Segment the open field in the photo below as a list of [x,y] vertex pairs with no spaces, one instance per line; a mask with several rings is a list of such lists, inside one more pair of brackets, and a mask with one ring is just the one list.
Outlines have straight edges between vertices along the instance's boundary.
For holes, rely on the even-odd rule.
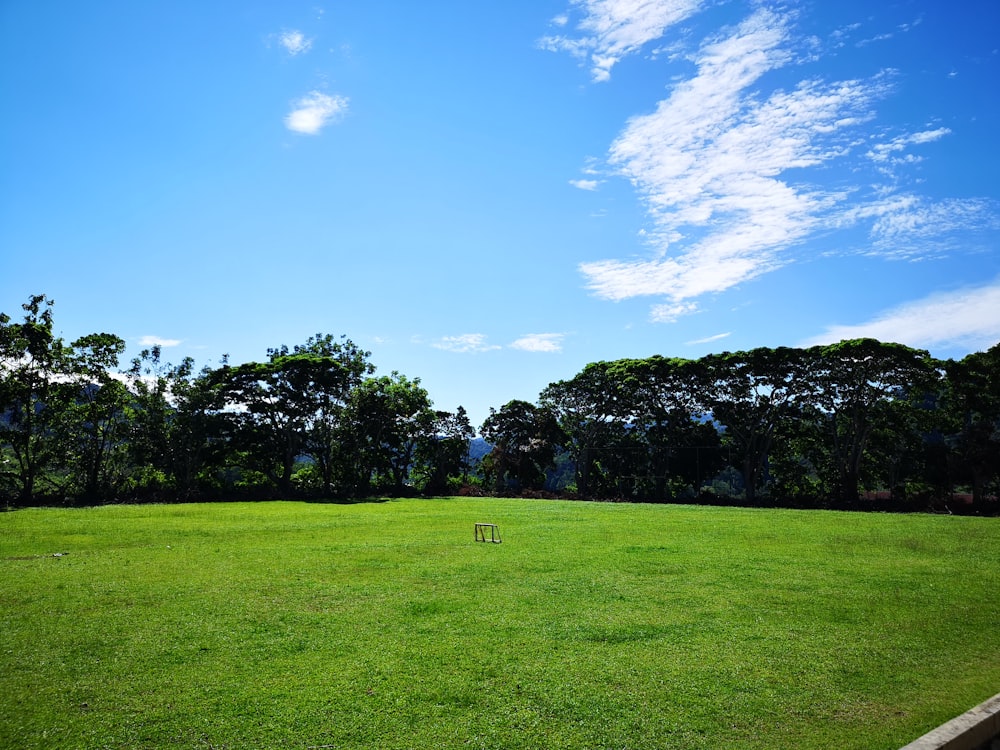
[[[10,748],[770,748],[896,748],[1000,691],[1000,519],[455,498],[346,505],[288,503],[113,506],[79,510],[27,510],[0,514],[0,744]],[[499,523],[503,544],[474,543],[473,523]]]

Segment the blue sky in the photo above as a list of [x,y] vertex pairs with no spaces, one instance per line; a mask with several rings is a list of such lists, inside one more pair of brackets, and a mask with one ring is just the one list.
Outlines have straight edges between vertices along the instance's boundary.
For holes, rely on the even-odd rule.
[[502,3],[383,0],[361,2],[48,2],[6,0],[0,4],[0,87],[6,107],[0,122],[0,310],[16,316],[31,293],[53,297],[57,327],[65,338],[106,330],[127,339],[130,357],[159,342],[168,361],[193,356],[199,366],[264,358],[268,347],[301,343],[313,333],[345,334],[370,352],[380,372],[420,377],[438,408],[466,407],[475,424],[512,397],[533,401],[548,383],[575,375],[587,362],[656,354],[684,357],[763,346],[798,346],[865,335],[928,349],[939,357],[958,357],[1000,342],[1000,2],[745,2],[738,0],[507,0]]

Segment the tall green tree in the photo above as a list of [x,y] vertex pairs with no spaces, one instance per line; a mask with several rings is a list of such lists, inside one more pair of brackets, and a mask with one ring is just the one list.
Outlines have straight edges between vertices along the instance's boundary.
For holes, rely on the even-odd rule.
[[357,490],[363,495],[372,490],[387,490],[394,494],[403,494],[413,464],[418,444],[433,435],[437,420],[428,393],[420,384],[419,379],[410,379],[396,372],[388,376],[367,378],[353,391],[351,406],[351,429],[356,450],[355,457],[359,469]]
[[305,415],[290,403],[300,386],[301,370],[290,363],[272,355],[267,362],[249,362],[234,366],[225,366],[215,371],[228,404],[225,414],[230,427],[228,431],[232,447],[242,457],[243,470],[264,474],[281,495],[290,496],[292,492],[292,477],[295,461],[302,451],[304,443]]
[[994,500],[999,489],[995,484],[1000,476],[1000,343],[986,351],[973,353],[958,361],[950,361],[945,364],[947,383],[944,408],[949,421],[948,428],[952,459],[952,470],[956,480],[971,487],[974,504],[981,509],[986,505],[991,483],[994,488]]
[[310,457],[318,469],[322,494],[326,496],[342,492],[351,485],[356,457],[353,453],[353,440],[348,432],[351,428],[351,405],[354,392],[375,369],[369,359],[370,354],[345,336],[335,338],[328,334],[317,334],[293,349],[293,356],[307,358],[313,371],[313,386],[304,396],[305,429],[304,454]]
[[0,451],[0,476],[23,505],[34,501],[40,486],[61,463],[64,444],[57,438],[69,407],[76,399],[78,388],[72,377],[69,347],[53,333],[53,302],[44,295],[34,295],[22,307],[25,313],[22,322],[15,322],[6,314],[0,312]]
[[591,483],[591,476],[596,463],[600,472],[599,460],[602,452],[606,455],[613,441],[612,437],[618,430],[631,408],[622,402],[622,383],[616,372],[615,363],[598,362],[586,365],[582,371],[572,378],[549,384],[540,395],[540,403],[554,415],[566,437],[566,447],[574,463],[577,492],[584,497],[591,496],[595,489]]
[[885,402],[876,407],[873,430],[866,449],[867,457],[861,481],[874,488],[888,490],[892,501],[899,507],[915,498],[926,498],[934,489],[942,486],[939,467],[934,464],[941,459],[940,429],[944,415],[937,394],[907,392],[900,397]]
[[887,413],[884,405],[896,399],[917,398],[936,389],[937,373],[928,352],[893,343],[885,343],[872,339],[855,339],[806,350],[805,355],[816,386],[812,400],[824,425],[826,460],[823,468],[832,494],[843,502],[852,503],[857,501],[869,440]]
[[703,368],[699,362],[685,359],[655,356],[643,359],[623,359],[614,363],[612,375],[620,381],[623,392],[622,402],[628,405],[627,420],[644,450],[639,456],[645,465],[635,467],[637,476],[642,477],[637,486],[638,495],[645,499],[665,500],[688,488],[697,493],[697,488],[689,486],[697,482],[697,461],[689,463],[680,460],[680,450],[700,446],[713,447],[718,444],[718,436],[714,428],[704,417],[703,392]]
[[223,367],[215,373],[230,406],[229,414],[236,446],[242,449],[251,465],[266,474],[281,493],[288,495],[293,492],[292,477],[297,459],[304,455],[311,455],[320,467],[325,489],[333,485],[334,461],[342,416],[352,391],[363,375],[372,369],[367,359],[368,355],[346,339],[336,340],[331,336],[318,334],[290,351],[286,346],[268,350],[268,360]]
[[141,496],[167,496],[183,500],[196,499],[204,491],[224,490],[217,478],[224,475],[229,446],[224,427],[227,419],[223,387],[211,367],[195,372],[194,360],[187,356],[176,366],[162,361],[160,347],[144,350],[133,361],[127,376],[132,397],[130,444],[134,489]]
[[496,490],[501,492],[512,486],[524,489],[538,489],[544,486],[546,469],[553,468],[556,451],[565,442],[565,436],[551,410],[522,400],[515,399],[505,404],[498,410],[492,408],[480,431],[483,438],[493,446],[492,450],[483,460],[484,469],[492,480]]
[[422,481],[424,494],[432,495],[445,494],[449,488],[449,480],[468,481],[470,441],[476,436],[464,407],[459,406],[455,412],[435,411],[431,428],[418,437],[415,456],[417,471]]
[[99,501],[113,498],[123,486],[129,472],[128,446],[131,399],[125,384],[113,374],[125,349],[125,341],[113,334],[101,333],[81,337],[73,342],[69,351],[65,378],[76,387],[76,397],[67,402],[58,432],[63,442],[64,456],[72,483],[78,486],[76,494],[88,501]]
[[807,358],[800,349],[760,347],[754,350],[706,356],[700,362],[703,368],[703,399],[713,418],[724,427],[726,442],[734,447],[740,461],[746,500],[753,503],[756,499],[774,440],[797,416],[800,403],[808,399],[814,390]]

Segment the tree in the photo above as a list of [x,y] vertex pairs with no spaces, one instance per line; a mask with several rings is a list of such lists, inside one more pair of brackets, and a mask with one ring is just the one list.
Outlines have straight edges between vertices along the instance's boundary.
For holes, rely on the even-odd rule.
[[697,459],[690,463],[678,461],[679,449],[718,445],[718,436],[713,426],[705,420],[702,394],[703,370],[699,362],[685,359],[654,356],[644,359],[623,359],[614,363],[612,376],[620,382],[623,393],[620,401],[627,406],[625,417],[643,452],[644,466],[636,465],[637,486],[635,490],[638,496],[659,500],[666,499],[689,487],[695,494],[699,468]]
[[544,485],[546,469],[553,467],[556,450],[564,443],[565,437],[551,410],[520,400],[512,400],[501,407],[499,411],[492,408],[481,428],[482,437],[494,446],[492,450],[484,459],[484,468],[493,480],[496,491],[501,492],[510,486],[529,489],[538,489]]
[[42,481],[50,491],[77,493],[91,500],[102,498],[120,485],[127,471],[127,393],[123,384],[111,376],[126,343],[119,337],[108,333],[84,335],[68,346],[53,333],[53,302],[44,295],[34,295],[22,307],[26,313],[21,323],[12,323],[9,316],[0,313],[0,448],[3,452],[2,480],[15,488],[21,503],[32,503]]
[[817,407],[825,426],[826,472],[834,494],[842,501],[852,503],[857,501],[867,446],[880,417],[885,415],[884,404],[895,399],[917,397],[935,389],[936,372],[928,352],[899,344],[882,342],[872,339],[855,339],[805,350],[805,366],[811,369],[816,387],[811,399]]
[[954,469],[959,479],[971,486],[974,505],[981,508],[987,502],[987,488],[1000,477],[1000,343],[985,352],[975,352],[958,361],[951,360],[946,363],[947,383],[944,409],[949,420],[948,430]]
[[70,377],[70,350],[61,339],[53,334],[52,300],[43,295],[34,295],[22,307],[25,313],[22,323],[13,323],[8,315],[0,312],[0,447],[3,463],[0,473],[5,483],[13,487],[21,504],[30,504],[35,499],[39,483],[59,463],[61,444],[56,438],[67,408],[75,399],[77,387]]
[[359,469],[357,491],[367,495],[371,489],[389,487],[394,494],[403,494],[418,443],[428,438],[434,431],[436,419],[427,391],[420,384],[419,379],[410,379],[394,371],[391,375],[365,379],[352,394],[350,424],[356,450],[355,458]]
[[372,369],[367,360],[368,355],[348,340],[336,341],[331,336],[318,334],[290,352],[286,346],[268,350],[267,362],[250,362],[237,366],[225,366],[215,373],[227,398],[235,445],[244,452],[251,465],[261,471],[287,496],[293,492],[292,478],[296,460],[303,455],[311,455],[320,467],[324,489],[329,490],[333,483],[336,446],[342,415],[352,389],[364,374]]
[[214,372],[221,380],[221,387],[226,396],[227,405],[226,416],[233,448],[243,456],[244,468],[261,472],[275,485],[280,493],[289,497],[292,491],[291,480],[295,461],[304,445],[305,415],[291,403],[299,387],[297,368],[287,361],[281,361],[273,355],[268,362],[250,362],[235,366],[226,366]]
[[130,446],[134,488],[141,493],[159,493],[170,491],[176,499],[189,500],[199,495],[210,474],[221,474],[229,446],[228,440],[224,439],[225,400],[220,378],[209,367],[196,374],[193,359],[186,357],[177,366],[162,362],[160,347],[144,350],[133,361],[127,376],[132,397]]
[[892,500],[898,507],[915,491],[917,495],[925,495],[942,485],[941,476],[934,476],[940,471],[935,463],[941,459],[939,427],[942,415],[938,394],[917,393],[908,391],[901,396],[878,404],[873,420],[874,425],[866,450],[867,459],[862,469],[861,482],[878,489],[888,488]]
[[419,473],[423,481],[423,490],[425,494],[433,495],[447,493],[449,480],[455,479],[468,480],[470,442],[475,436],[475,431],[472,427],[465,409],[460,405],[455,412],[435,411],[431,429],[418,438],[415,457]]
[[351,425],[350,408],[353,394],[367,376],[375,371],[369,360],[370,352],[364,351],[344,335],[335,340],[331,335],[316,334],[308,339],[305,345],[295,347],[294,355],[310,358],[314,372],[314,387],[307,397],[312,406],[306,406],[304,453],[312,459],[318,469],[323,495],[328,496],[351,485],[356,457],[349,447],[353,441],[347,433]]
[[762,347],[748,351],[707,356],[701,360],[704,371],[704,401],[713,418],[725,428],[725,440],[735,448],[740,457],[746,501],[755,502],[773,442],[776,437],[796,414],[800,401],[812,391],[809,368],[801,350],[786,348],[771,349]]
[[614,373],[614,363],[598,362],[586,365],[582,371],[571,379],[552,383],[541,392],[540,401],[555,417],[566,438],[566,446],[574,463],[577,492],[586,498],[592,494],[591,475],[600,448],[609,446],[611,435],[622,421],[622,414],[628,409],[621,403],[622,393],[621,383]]
[[112,375],[126,346],[124,340],[112,334],[100,333],[81,337],[71,344],[66,365],[68,381],[75,385],[76,395],[67,405],[59,430],[65,446],[65,457],[71,476],[80,487],[79,493],[85,500],[96,501],[114,496],[128,475],[128,439],[130,398],[125,384]]

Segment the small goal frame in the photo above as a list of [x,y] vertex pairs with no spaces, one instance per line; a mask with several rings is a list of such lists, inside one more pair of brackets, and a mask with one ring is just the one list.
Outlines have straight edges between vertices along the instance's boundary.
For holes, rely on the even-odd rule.
[[502,543],[498,525],[491,523],[480,523],[475,523],[474,538],[476,542],[488,542],[497,544]]

